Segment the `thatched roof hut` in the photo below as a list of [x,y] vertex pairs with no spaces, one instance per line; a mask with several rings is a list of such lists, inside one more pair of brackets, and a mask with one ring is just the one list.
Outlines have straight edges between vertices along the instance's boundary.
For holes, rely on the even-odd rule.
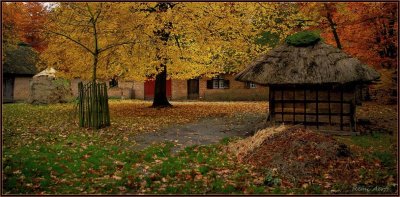
[[3,60],[2,64],[3,72],[3,103],[10,102],[26,100],[29,96],[29,82],[31,79],[37,72],[35,65],[37,61],[37,53],[30,47],[22,45],[6,45],[8,46],[3,48]]
[[322,125],[325,130],[338,130],[336,126],[340,126],[340,130],[347,130],[356,131],[356,125],[355,108],[358,101],[356,93],[360,85],[379,79],[380,75],[373,69],[362,63],[357,59],[349,56],[342,51],[317,39],[313,40],[306,45],[293,45],[289,42],[277,47],[266,54],[261,56],[253,62],[244,70],[236,75],[235,79],[239,81],[256,83],[269,86],[269,111],[268,120],[275,122],[281,122],[316,126],[318,130]]
[[37,72],[35,65],[37,61],[37,54],[31,47],[21,46],[13,46],[11,47],[5,48],[4,52],[5,60],[3,66],[3,74],[12,75],[21,75],[32,76],[36,74]]
[[375,70],[360,62],[358,59],[351,57],[339,49],[320,41],[314,45],[303,47],[292,46],[286,43],[272,50],[268,53],[261,56],[253,62],[244,70],[236,75],[235,79],[241,81],[248,82],[248,81],[264,85],[277,84],[343,84],[353,82],[368,82],[376,80],[381,76]]

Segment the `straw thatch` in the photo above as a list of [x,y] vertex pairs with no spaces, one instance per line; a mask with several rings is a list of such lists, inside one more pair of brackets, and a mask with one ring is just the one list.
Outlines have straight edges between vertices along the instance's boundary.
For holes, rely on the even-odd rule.
[[239,81],[248,82],[252,82],[264,85],[279,84],[342,84],[352,82],[368,82],[376,80],[381,76],[375,70],[363,64],[357,59],[349,56],[340,50],[330,45],[324,43],[321,41],[314,45],[306,47],[297,47],[286,44],[286,43],[272,50],[268,53],[263,55],[253,62],[244,70],[236,75],[235,79]]
[[31,47],[21,46],[14,46],[10,47],[5,47],[4,53],[3,72],[4,75],[28,75],[32,76],[36,74],[37,72],[35,65],[37,61],[37,54]]
[[284,125],[279,125],[281,126],[269,127],[265,128],[258,131],[253,136],[240,140],[237,141],[228,145],[228,151],[236,156],[240,161],[254,150],[261,146],[264,142],[265,141],[271,138],[275,135],[284,131],[290,128]]

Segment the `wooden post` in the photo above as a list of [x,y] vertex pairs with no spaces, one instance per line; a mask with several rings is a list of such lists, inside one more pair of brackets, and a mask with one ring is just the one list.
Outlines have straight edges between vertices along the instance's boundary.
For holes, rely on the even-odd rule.
[[[356,132],[356,116],[355,118],[356,110],[356,105],[357,100],[356,100],[359,95],[355,94],[354,95],[352,102],[351,100],[350,109],[350,121],[351,131]],[[356,92],[357,91],[356,87],[353,92]]]
[[294,86],[293,89],[293,124],[295,124],[296,120],[295,122],[296,117],[294,116],[296,116],[295,112],[296,110],[295,109],[296,105],[295,107],[296,101],[295,92],[296,88]]
[[94,106],[93,111],[94,111],[93,116],[93,125],[95,129],[96,130],[97,130],[99,125],[98,122],[98,102],[97,87],[96,82],[93,82],[92,90],[93,92],[93,108]]
[[275,88],[272,86],[270,86],[270,91],[271,95],[270,99],[271,97],[270,104],[270,112],[271,122],[274,122],[275,120]]
[[284,122],[284,88],[282,88],[281,91],[281,111],[282,113],[281,114],[282,122]]
[[79,125],[82,127],[89,127],[94,129],[98,129],[104,126],[110,126],[110,118],[109,113],[108,102],[107,87],[105,83],[90,82],[85,85],[82,82],[78,84],[79,102],[78,101],[79,108],[78,112],[79,118]]
[[98,109],[98,125],[101,127],[103,124],[102,117],[103,113],[102,108],[102,100],[103,100],[101,92],[101,86],[99,82],[97,85],[96,83],[97,88],[98,102],[97,101],[98,105],[97,103]]
[[331,87],[329,87],[328,92],[328,107],[329,121],[329,125],[331,126],[332,125],[331,118],[331,94],[330,96],[331,91]]
[[86,84],[85,87],[86,85],[85,89],[86,95],[85,103],[86,101],[86,116],[87,118],[86,123],[86,127],[90,127],[90,121],[91,113],[90,109],[91,111],[90,106],[90,92],[89,90],[90,84]]
[[317,85],[316,90],[316,116],[317,128],[318,131],[319,127],[319,116],[318,101],[319,103],[318,98],[318,88],[319,88]]
[[268,95],[268,99],[269,105],[268,103],[268,108],[267,111],[268,109],[268,114],[267,121],[271,121],[271,88],[269,85],[268,91],[269,91]]
[[343,99],[344,101],[343,96],[343,85],[341,85],[340,102],[340,106],[341,104],[340,109],[341,107],[340,112],[340,129],[343,130],[343,101],[344,103]]
[[84,123],[83,114],[83,97],[82,82],[79,82],[78,84],[79,98],[78,96],[79,106],[79,126],[83,127],[83,121]]
[[305,129],[307,126],[307,122],[306,117],[307,119],[306,114],[306,110],[307,106],[305,105],[307,105],[306,98],[307,100],[306,93],[306,86],[304,86],[304,97],[303,95],[304,99],[303,101],[304,107],[304,113],[303,111],[304,115],[304,125]]
[[110,126],[110,115],[108,101],[108,94],[106,84],[104,84],[104,88],[106,89],[105,93],[106,105],[106,121],[107,119],[106,123],[106,126]]

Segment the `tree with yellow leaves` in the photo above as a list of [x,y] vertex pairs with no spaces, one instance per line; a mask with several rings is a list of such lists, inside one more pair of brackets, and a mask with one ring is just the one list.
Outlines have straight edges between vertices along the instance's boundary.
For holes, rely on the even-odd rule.
[[[93,80],[97,78],[108,79],[116,75],[120,78],[139,80],[153,77],[156,81],[153,107],[165,107],[170,105],[166,97],[166,77],[177,79],[188,79],[201,76],[213,76],[219,73],[236,72],[240,70],[255,57],[269,50],[270,46],[257,44],[256,39],[262,36],[262,32],[271,32],[278,35],[279,40],[285,38],[298,23],[298,13],[294,3],[201,2],[203,3],[186,2],[132,3],[60,3],[53,12],[52,19],[48,27],[51,36],[48,50],[41,55],[47,66],[53,66],[69,77],[89,78],[90,73]],[[92,62],[92,72],[90,72],[90,62]]]

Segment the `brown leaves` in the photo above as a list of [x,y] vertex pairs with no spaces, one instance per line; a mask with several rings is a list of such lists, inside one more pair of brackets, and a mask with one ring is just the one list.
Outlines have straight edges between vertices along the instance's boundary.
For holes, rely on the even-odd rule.
[[[375,160],[372,162],[366,162],[361,156],[343,157],[337,156],[337,151],[338,143],[332,138],[309,130],[299,129],[296,130],[292,129],[289,131],[284,131],[270,138],[266,138],[262,145],[253,150],[246,155],[244,160],[260,169],[269,168],[277,168],[279,176],[283,178],[282,184],[289,187],[292,185],[308,190],[312,184],[316,184],[321,185],[324,189],[328,190],[332,188],[334,184],[348,184],[357,183],[361,181],[360,177],[358,176],[360,167],[371,172],[381,167],[380,160]],[[369,178],[364,181],[365,184],[372,184],[377,180]],[[288,180],[296,180],[300,185],[294,185],[295,182]]]

